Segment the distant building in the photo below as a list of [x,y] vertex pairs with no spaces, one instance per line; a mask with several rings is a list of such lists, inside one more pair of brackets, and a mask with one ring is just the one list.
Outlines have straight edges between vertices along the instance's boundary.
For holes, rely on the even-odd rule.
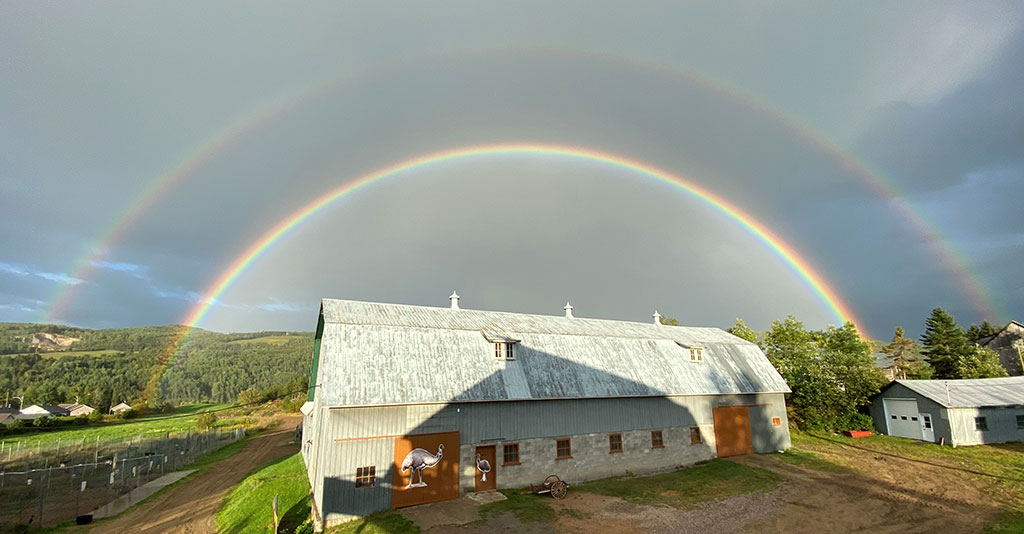
[[610,476],[662,470],[719,457],[780,450],[790,446],[785,400],[789,387],[757,346],[717,328],[666,326],[655,321],[645,323],[577,318],[567,304],[565,317],[460,309],[454,293],[450,309],[323,299],[316,330],[308,401],[303,407],[302,454],[312,488],[312,515],[318,529],[380,510],[456,498],[467,492],[528,486],[554,474],[572,483]]
[[95,409],[87,405],[76,403],[71,403],[69,404],[59,404],[58,406],[67,410],[70,416],[79,416],[83,415],[87,416],[91,414]]
[[65,417],[69,415],[69,411],[57,405],[32,405],[21,410],[19,419],[34,419],[42,417]]
[[883,353],[876,353],[871,355],[874,360],[874,366],[882,371],[888,380],[893,382],[897,377],[897,368],[887,354]]
[[876,429],[883,434],[956,446],[1017,441],[1024,441],[1024,377],[1005,377],[1001,378],[948,380],[895,380],[873,397],[870,409]]
[[1024,375],[1024,325],[1016,321],[1012,321],[996,334],[980,338],[975,342],[980,346],[988,348],[996,352],[999,356],[1001,364],[1010,376],[1019,376]]
[[126,411],[131,410],[131,406],[126,403],[122,402],[110,408],[110,413],[114,414],[118,414]]
[[0,410],[0,424],[8,424],[16,419],[16,417],[19,412],[18,410],[11,408],[2,407]]

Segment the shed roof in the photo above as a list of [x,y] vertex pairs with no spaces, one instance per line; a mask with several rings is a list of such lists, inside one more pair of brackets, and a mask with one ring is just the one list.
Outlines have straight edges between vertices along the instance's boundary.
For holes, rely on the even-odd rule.
[[[676,327],[633,322],[377,303],[324,299],[322,305],[324,327],[321,340],[317,400],[329,406],[360,406],[392,404],[601,397],[770,393],[791,391],[758,347],[717,328]],[[515,361],[495,360],[491,340],[500,339],[517,340]],[[688,347],[703,347],[703,363],[691,363]]]
[[898,380],[894,382],[901,384],[915,392],[945,407],[968,407],[1013,406],[1024,405],[1024,376],[980,379],[939,380]]

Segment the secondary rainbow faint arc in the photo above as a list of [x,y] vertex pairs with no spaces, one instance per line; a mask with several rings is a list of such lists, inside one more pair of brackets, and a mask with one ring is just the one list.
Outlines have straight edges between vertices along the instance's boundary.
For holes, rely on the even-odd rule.
[[[607,164],[651,177],[680,188],[732,219],[764,243],[790,266],[818,296],[839,322],[852,321],[855,325],[860,324],[850,309],[817,271],[790,246],[751,216],[715,194],[671,173],[652,166],[610,153],[569,146],[541,144],[492,144],[466,147],[436,152],[404,161],[377,170],[341,185],[310,202],[284,219],[264,234],[235,259],[210,287],[196,306],[192,308],[182,322],[185,326],[194,327],[203,319],[219,298],[246,269],[277,241],[303,222],[343,196],[379,180],[422,167],[455,160],[498,155],[532,155],[557,156]],[[171,354],[176,353],[187,334],[187,330]]]

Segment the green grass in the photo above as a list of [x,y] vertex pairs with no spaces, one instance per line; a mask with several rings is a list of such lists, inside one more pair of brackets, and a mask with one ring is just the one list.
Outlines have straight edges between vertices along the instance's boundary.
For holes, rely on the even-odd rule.
[[679,508],[693,508],[702,502],[749,493],[770,491],[778,485],[782,477],[770,471],[746,466],[722,459],[715,459],[698,465],[652,476],[607,478],[572,486],[569,491],[582,491],[621,498],[636,504],[669,506]]
[[131,437],[140,435],[147,436],[191,430],[195,430],[195,420],[199,413],[228,407],[230,404],[196,404],[181,407],[170,413],[152,415],[135,419],[116,420],[59,430],[44,430],[12,435],[0,438],[5,444],[5,448],[13,444],[21,443],[21,448],[30,448],[41,444],[45,447],[59,440],[63,443],[73,444],[84,439],[87,447],[90,441],[115,439]]
[[326,530],[326,534],[417,534],[421,531],[416,524],[393,511],[384,511]]
[[801,432],[795,430],[790,433],[794,448],[814,450],[837,445],[857,447],[872,452],[891,454],[901,457],[966,470],[962,476],[992,481],[991,494],[995,501],[1006,503],[1006,508],[995,523],[986,526],[985,532],[994,533],[1024,532],[1024,442],[969,446],[956,448],[921,441],[881,435],[854,439],[843,436]]
[[522,522],[554,522],[558,517],[549,504],[551,500],[550,494],[537,495],[521,490],[501,490],[502,494],[508,499],[482,505],[477,510],[483,520],[487,520],[492,514],[512,513]]
[[253,471],[231,491],[222,503],[216,517],[218,532],[225,534],[272,531],[272,510],[271,505],[274,495],[278,496],[278,515],[283,531],[290,531],[309,517],[310,508],[308,496],[310,488],[301,456],[297,453],[270,462]]

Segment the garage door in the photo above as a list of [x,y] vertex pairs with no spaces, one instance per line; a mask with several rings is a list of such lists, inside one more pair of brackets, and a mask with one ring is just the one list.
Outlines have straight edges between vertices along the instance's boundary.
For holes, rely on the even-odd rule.
[[749,417],[749,408],[744,405],[713,408],[714,430],[717,447],[717,453],[720,458],[753,453],[751,428]]
[[910,399],[883,399],[884,404],[889,435],[921,440],[922,434],[919,410],[916,400]]

